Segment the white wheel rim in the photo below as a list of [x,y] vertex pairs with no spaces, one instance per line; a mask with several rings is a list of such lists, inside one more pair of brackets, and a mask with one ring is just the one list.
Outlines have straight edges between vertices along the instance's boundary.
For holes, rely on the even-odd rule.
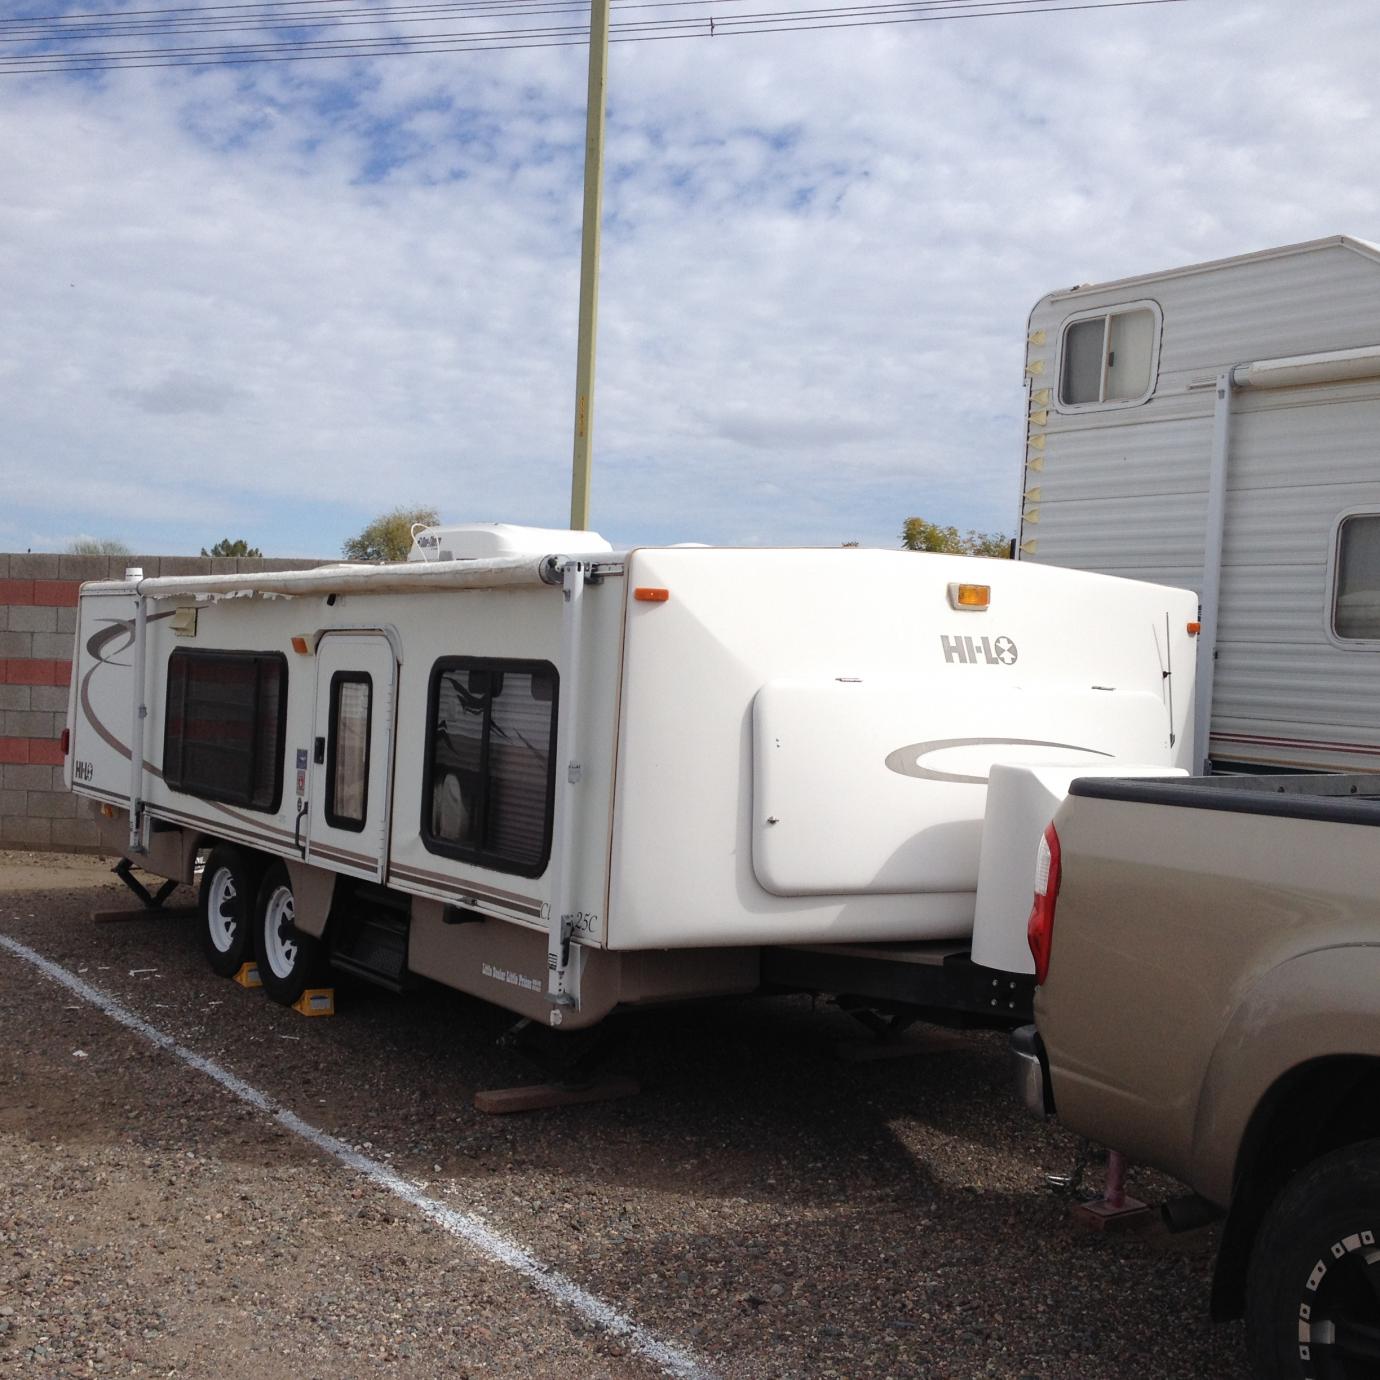
[[274,975],[280,979],[288,979],[293,975],[297,954],[297,939],[294,927],[295,908],[291,887],[282,884],[272,892],[265,911],[264,924],[264,943],[265,957]]
[[219,867],[210,879],[207,912],[208,929],[211,942],[219,953],[228,953],[234,943],[238,929],[239,917],[237,904],[238,894],[232,870],[228,867]]

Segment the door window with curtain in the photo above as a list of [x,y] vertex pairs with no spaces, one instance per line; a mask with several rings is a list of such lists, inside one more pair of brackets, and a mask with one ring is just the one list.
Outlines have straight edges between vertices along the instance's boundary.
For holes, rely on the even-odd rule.
[[331,681],[326,813],[327,823],[332,827],[360,832],[366,822],[370,749],[372,678],[364,672],[336,672]]

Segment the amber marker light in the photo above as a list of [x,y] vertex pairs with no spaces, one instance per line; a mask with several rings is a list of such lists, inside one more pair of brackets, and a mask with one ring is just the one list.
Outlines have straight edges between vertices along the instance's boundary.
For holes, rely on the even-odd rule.
[[291,644],[295,652],[305,655],[310,653],[310,646],[307,638],[300,635],[294,635],[291,639]]
[[990,606],[990,586],[977,584],[959,583],[949,583],[948,594],[951,606],[956,610],[983,611]]
[[647,587],[636,587],[634,591],[634,599],[641,602],[649,602],[653,603],[666,602],[669,598],[669,590],[665,588]]
[[1201,630],[1201,623],[1197,621],[1189,621],[1186,626],[1188,634],[1192,636],[1196,636],[1200,634]]

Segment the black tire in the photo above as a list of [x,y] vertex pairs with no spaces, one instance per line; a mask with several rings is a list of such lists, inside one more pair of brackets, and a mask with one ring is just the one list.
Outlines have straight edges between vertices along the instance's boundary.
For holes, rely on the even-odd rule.
[[293,922],[295,906],[290,876],[283,862],[275,862],[265,871],[258,890],[253,928],[256,959],[265,994],[284,1005],[292,1005],[310,984],[320,965],[321,946],[317,939],[298,930]]
[[258,887],[258,872],[252,857],[233,845],[221,844],[213,848],[206,860],[201,879],[198,902],[202,945],[211,968],[220,976],[234,976],[252,956],[252,919]]
[[1255,1380],[1355,1380],[1380,1376],[1380,1141],[1374,1140],[1349,1146],[1319,1158],[1295,1175],[1271,1206],[1254,1243],[1248,1275],[1246,1313],[1247,1344]]

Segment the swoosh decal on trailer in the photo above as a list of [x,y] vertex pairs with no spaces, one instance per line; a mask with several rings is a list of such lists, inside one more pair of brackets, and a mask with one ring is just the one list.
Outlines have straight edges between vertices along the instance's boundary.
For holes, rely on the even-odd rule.
[[[94,711],[89,694],[89,682],[101,665],[121,665],[110,658],[132,646],[134,636],[133,619],[111,620],[110,625],[90,637],[86,644],[86,651],[96,658],[96,663],[85,674],[80,681],[79,698],[84,716],[99,737],[119,755],[127,759],[131,757],[130,747],[104,725]],[[191,795],[207,807],[243,825],[251,832],[261,836],[264,830],[286,839],[295,839],[294,833],[265,825],[259,816],[246,815],[221,803]],[[143,763],[144,770],[157,780],[164,780],[163,771],[145,757]],[[208,828],[208,821],[182,814],[181,821],[199,828]],[[177,609],[150,615],[147,621],[151,623],[175,616]],[[108,646],[122,635],[126,635],[127,640],[112,648]],[[128,797],[112,796],[128,808]],[[175,815],[175,811],[168,809],[166,814]]]
[[1041,740],[994,738],[956,738],[910,744],[892,751],[885,759],[886,769],[911,778],[951,783],[987,785],[989,777],[943,771],[922,766],[920,761],[923,757],[942,750],[977,746],[1015,746],[1052,748],[1110,758],[1113,754],[1084,746]]

